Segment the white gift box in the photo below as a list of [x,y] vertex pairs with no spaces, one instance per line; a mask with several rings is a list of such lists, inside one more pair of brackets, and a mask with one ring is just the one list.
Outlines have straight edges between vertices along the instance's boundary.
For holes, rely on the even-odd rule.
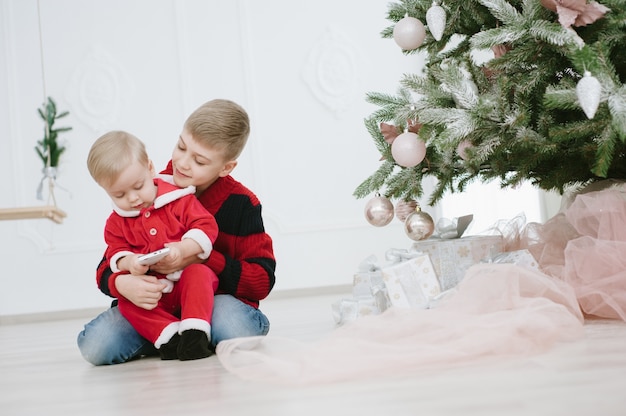
[[441,292],[440,286],[432,262],[427,254],[423,254],[402,262],[386,267],[382,269],[383,279],[385,283],[390,304],[396,307],[407,308],[411,307],[424,309],[429,307],[429,302]]
[[426,240],[416,242],[412,244],[411,250],[425,253],[429,255],[440,284],[441,292],[455,287],[462,280],[467,269],[471,266],[502,252],[503,250],[503,236],[495,235],[488,236],[471,236],[453,239],[430,238]]
[[340,325],[348,322],[353,321],[362,316],[375,315],[382,313],[385,309],[381,309],[380,298],[376,296],[369,297],[365,297],[348,299],[342,299],[331,304],[333,317],[336,323]]

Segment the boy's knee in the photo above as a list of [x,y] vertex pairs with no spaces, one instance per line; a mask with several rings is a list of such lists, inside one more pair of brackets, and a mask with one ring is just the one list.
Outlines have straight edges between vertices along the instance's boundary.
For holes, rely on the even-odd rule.
[[85,330],[83,330],[78,334],[77,343],[80,353],[86,361],[96,366],[111,364],[106,357],[107,346],[103,343],[99,342],[94,342],[93,338],[89,337]]

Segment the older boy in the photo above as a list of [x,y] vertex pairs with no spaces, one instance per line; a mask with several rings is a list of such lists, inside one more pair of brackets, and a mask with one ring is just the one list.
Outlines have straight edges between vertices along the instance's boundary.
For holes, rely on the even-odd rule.
[[[259,302],[269,294],[275,282],[275,260],[271,239],[265,231],[261,214],[261,204],[252,192],[230,176],[245,145],[250,131],[248,115],[238,104],[227,100],[212,100],[199,107],[187,119],[173,152],[172,159],[160,177],[181,187],[196,186],[196,195],[202,204],[215,218],[219,227],[219,233],[209,257],[204,263],[219,277],[219,285],[215,295],[211,331],[211,342],[214,347],[222,340],[244,336],[265,335],[269,330],[269,321],[258,308]],[[113,306],[88,323],[78,336],[78,346],[85,359],[95,365],[123,363],[143,355],[152,355],[156,353],[153,345],[138,334],[120,313],[114,302]],[[103,293],[116,298],[122,297],[145,309],[155,308],[162,295],[162,286],[154,276],[134,276],[112,272],[105,257],[97,268],[97,284]],[[151,268],[160,273],[167,274],[201,261],[195,255],[175,261],[164,260]]]

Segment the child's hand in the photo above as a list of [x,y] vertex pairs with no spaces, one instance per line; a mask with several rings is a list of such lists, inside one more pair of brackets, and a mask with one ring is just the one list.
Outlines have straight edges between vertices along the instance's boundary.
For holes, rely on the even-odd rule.
[[182,269],[193,263],[199,263],[203,260],[199,259],[197,255],[201,250],[198,244],[190,239],[184,239],[183,241],[166,243],[164,246],[169,248],[170,252],[167,256],[151,267],[151,269],[162,274],[169,274]]
[[166,286],[162,281],[153,276],[149,276],[143,275],[135,276],[128,274],[120,274],[115,281],[115,285],[120,294],[125,298],[137,306],[147,310],[151,310],[155,308],[162,296],[163,291]]
[[149,269],[149,266],[140,264],[139,260],[140,254],[136,254],[131,256],[126,256],[128,269],[127,270],[133,275],[145,275]]

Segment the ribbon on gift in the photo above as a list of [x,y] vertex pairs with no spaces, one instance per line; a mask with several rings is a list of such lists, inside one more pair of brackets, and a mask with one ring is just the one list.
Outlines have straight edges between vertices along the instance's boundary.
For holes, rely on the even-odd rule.
[[481,263],[513,264],[522,267],[535,271],[540,271],[538,263],[529,250],[525,249],[508,252],[504,252],[496,254],[481,260]]
[[424,255],[424,253],[420,251],[411,250],[411,251],[404,249],[395,249],[393,248],[386,251],[385,256],[386,260],[391,262],[391,264],[395,264],[410,260],[417,257]]
[[441,218],[437,223],[435,229],[436,233],[440,238],[445,239],[449,239],[460,238],[464,233],[472,221],[474,216],[470,214],[468,215],[462,216],[451,220],[447,218]]
[[371,272],[375,271],[380,270],[380,268],[377,263],[378,261],[375,255],[370,255],[361,262],[358,267],[358,272]]

